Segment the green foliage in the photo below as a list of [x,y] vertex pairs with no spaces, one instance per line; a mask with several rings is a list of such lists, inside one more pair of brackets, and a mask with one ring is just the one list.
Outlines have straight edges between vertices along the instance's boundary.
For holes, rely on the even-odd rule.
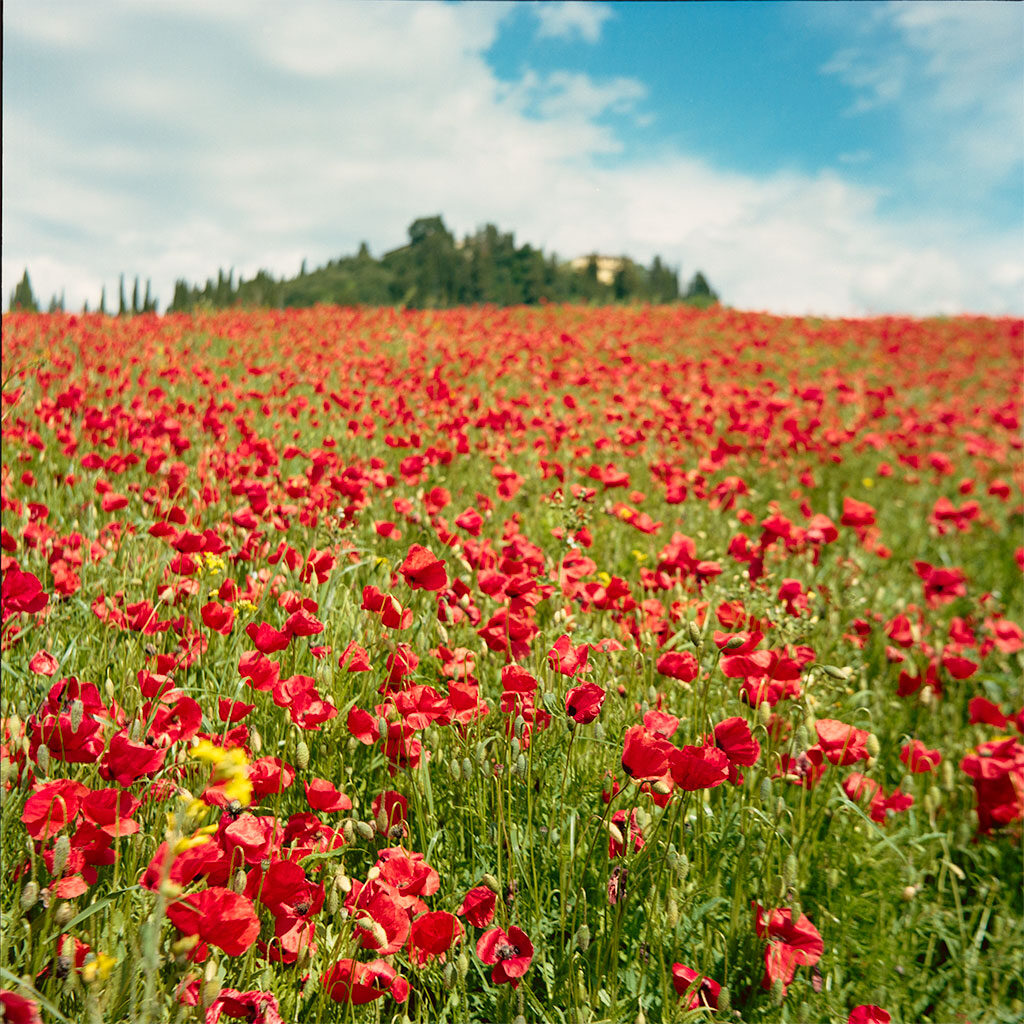
[[11,294],[9,305],[10,311],[38,312],[39,308],[32,289],[27,269],[26,269],[21,280]]
[[[596,253],[579,269],[528,244],[517,246],[513,235],[488,224],[458,242],[438,215],[415,219],[408,229],[408,243],[374,260],[364,242],[356,255],[340,257],[310,271],[304,263],[297,277],[276,280],[264,269],[249,281],[222,272],[201,287],[177,280],[169,313],[230,307],[309,307],[319,304],[444,308],[460,305],[533,305],[543,302],[579,302],[597,304],[670,303],[680,301],[679,275],[656,256],[648,269],[623,256],[617,260],[612,283],[600,278]],[[683,300],[702,307],[719,301],[700,273]]]

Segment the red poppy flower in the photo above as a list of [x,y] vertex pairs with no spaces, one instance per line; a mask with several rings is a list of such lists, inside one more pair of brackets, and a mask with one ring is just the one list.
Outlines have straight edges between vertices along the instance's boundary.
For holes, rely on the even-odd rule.
[[642,724],[628,729],[625,734],[621,765],[626,774],[638,781],[654,781],[666,775],[669,769],[669,754],[677,749],[663,737],[649,731]]
[[7,990],[0,990],[0,1007],[3,1011],[3,1020],[8,1024],[42,1024],[39,1008],[36,1002],[15,992]]
[[496,894],[489,888],[485,886],[478,886],[468,892],[457,912],[458,916],[465,916],[471,925],[480,928],[485,928],[490,924],[494,917],[496,901]]
[[582,671],[586,668],[590,648],[588,644],[584,644],[574,647],[568,634],[562,634],[547,654],[547,660],[553,669],[564,675],[571,677]]
[[718,1001],[721,985],[713,980],[680,963],[673,963],[672,968],[672,983],[678,995],[683,998],[689,991],[689,997],[687,1003],[687,1009],[709,1008],[714,1010],[718,1009]]
[[569,690],[565,699],[566,713],[579,724],[588,724],[594,721],[599,715],[605,696],[605,690],[596,683],[587,683]]
[[866,745],[868,733],[840,721],[829,719],[817,720],[815,727],[819,740],[819,745],[825,757],[834,765],[850,765],[862,760],[867,760],[869,756]]
[[910,772],[915,774],[929,772],[938,766],[942,759],[941,753],[937,750],[928,750],[920,740],[915,739],[901,748],[900,759],[908,768]]
[[245,632],[259,652],[265,655],[286,649],[290,643],[290,633],[278,631],[267,623],[263,622],[259,624],[251,623],[246,627]]
[[321,982],[330,999],[339,1003],[366,1004],[388,994],[398,1002],[404,1002],[408,997],[410,986],[388,963],[379,959],[364,964],[350,959],[342,959],[330,967],[321,977]]
[[127,730],[122,730],[113,736],[99,767],[99,775],[107,781],[116,781],[121,787],[127,787],[142,776],[154,773],[162,767],[167,753],[166,748],[152,747],[144,743],[137,743],[131,740]]
[[527,935],[514,925],[507,932],[497,927],[484,933],[477,942],[476,950],[478,958],[485,964],[494,964],[491,976],[493,982],[498,985],[509,981],[514,989],[519,986],[519,979],[526,973],[532,959],[534,949]]
[[25,802],[21,819],[29,835],[36,840],[46,840],[58,833],[77,817],[83,801],[90,791],[87,787],[77,782],[64,779],[41,785]]
[[454,915],[444,911],[425,913],[413,921],[408,948],[410,959],[419,966],[423,966],[432,959],[443,958],[452,945],[461,939],[463,932],[462,925]]
[[222,990],[206,1011],[203,1024],[219,1024],[222,1018],[241,1019],[249,1024],[284,1024],[276,998],[271,993],[258,990],[243,992],[227,988]]
[[755,764],[760,754],[760,744],[753,737],[748,723],[741,717],[734,717],[721,721],[714,729],[714,740],[717,747],[724,751],[732,764],[749,767]]
[[759,938],[767,937],[770,941],[765,953],[766,970],[762,982],[762,988],[769,989],[776,980],[781,980],[784,994],[787,986],[792,980],[798,965],[811,966],[819,961],[824,951],[824,945],[820,933],[803,913],[794,923],[790,909],[766,911],[755,901],[751,901],[755,914],[755,930]]
[[697,678],[699,671],[699,664],[695,656],[689,652],[666,652],[657,659],[656,668],[658,672],[671,678],[686,682],[690,682]]
[[1000,728],[1004,728],[1009,721],[998,705],[982,697],[975,697],[970,699],[968,703],[969,717],[969,724],[988,724]]
[[196,935],[201,940],[218,947],[228,956],[240,956],[252,946],[259,934],[260,924],[251,900],[226,888],[212,887],[185,897],[168,905],[166,915],[180,931],[187,935]]
[[445,563],[424,547],[414,544],[410,548],[406,558],[399,571],[411,588],[432,591],[443,590],[448,584],[448,578],[444,567]]
[[729,760],[725,752],[714,746],[684,746],[681,750],[673,749],[669,755],[669,765],[673,780],[680,789],[687,791],[718,787],[729,778]]
[[34,574],[21,571],[15,568],[7,571],[3,578],[0,604],[4,621],[15,613],[21,612],[34,613],[42,610],[48,604],[50,595],[43,591],[40,581]]
[[39,650],[32,658],[29,663],[29,668],[33,673],[51,677],[55,674],[59,667],[57,660],[45,650]]
[[891,1016],[887,1011],[873,1004],[863,1004],[853,1008],[849,1015],[847,1024],[890,1024]]
[[334,812],[351,809],[353,805],[350,799],[336,788],[329,780],[321,778],[314,778],[304,784],[307,801],[312,809],[323,812]]

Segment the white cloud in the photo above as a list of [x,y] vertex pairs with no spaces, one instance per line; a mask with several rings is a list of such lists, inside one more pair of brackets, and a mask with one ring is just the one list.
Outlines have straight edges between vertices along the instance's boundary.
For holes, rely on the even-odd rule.
[[[164,305],[178,276],[201,281],[219,268],[294,274],[304,256],[312,266],[369,242],[376,255],[403,242],[407,225],[417,216],[440,213],[459,236],[489,221],[565,258],[596,250],[649,260],[657,253],[689,277],[699,266],[731,305],[796,313],[1018,311],[1024,291],[1024,271],[1013,231],[997,237],[954,237],[935,219],[903,222],[877,212],[884,195],[835,173],[759,176],[727,173],[675,151],[642,161],[630,155],[609,116],[644,118],[645,86],[636,80],[527,70],[515,82],[499,82],[484,58],[510,8],[490,4],[266,3],[254,19],[250,4],[163,0],[143,5],[106,0],[90,3],[91,43],[68,61],[63,48],[52,56],[66,83],[54,86],[46,65],[19,77],[16,59],[22,47],[46,42],[34,3],[9,1],[5,14],[3,299],[27,267],[42,300],[65,287],[70,308],[97,301],[102,282],[115,295],[119,271],[150,277]],[[77,0],[50,0],[51,18],[81,9]]]
[[601,3],[581,2],[577,0],[544,0],[531,6],[538,20],[537,38],[557,38],[570,40],[577,36],[586,42],[594,44],[599,41],[603,25],[614,14],[609,6]]
[[[1024,156],[1024,9],[1020,4],[975,0],[969,3],[932,2],[890,3],[872,8],[872,17],[858,21],[862,5],[852,5],[848,14],[855,41],[839,50],[821,69],[840,78],[858,94],[849,113],[860,114],[890,105],[897,106],[904,128],[923,165],[916,174],[922,182],[933,182],[946,173],[962,177],[965,162],[977,187],[981,183],[1020,173]],[[927,140],[923,135],[942,131]]]

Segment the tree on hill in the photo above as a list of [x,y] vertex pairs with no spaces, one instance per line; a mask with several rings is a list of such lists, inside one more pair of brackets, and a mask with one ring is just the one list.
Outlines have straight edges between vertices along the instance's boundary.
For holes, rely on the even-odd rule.
[[12,292],[9,301],[9,311],[39,312],[39,307],[33,292],[28,273],[26,268],[20,281]]

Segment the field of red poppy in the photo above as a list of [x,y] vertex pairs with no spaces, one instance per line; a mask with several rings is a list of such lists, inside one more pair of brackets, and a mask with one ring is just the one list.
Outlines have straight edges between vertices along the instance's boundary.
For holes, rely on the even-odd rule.
[[2,635],[2,1019],[14,1022],[540,1022],[1009,1022],[1023,1015],[1021,849],[1024,789],[1021,323],[986,319],[821,321],[682,307],[595,309],[555,307],[415,312],[326,308],[129,318],[14,314],[3,318]]

